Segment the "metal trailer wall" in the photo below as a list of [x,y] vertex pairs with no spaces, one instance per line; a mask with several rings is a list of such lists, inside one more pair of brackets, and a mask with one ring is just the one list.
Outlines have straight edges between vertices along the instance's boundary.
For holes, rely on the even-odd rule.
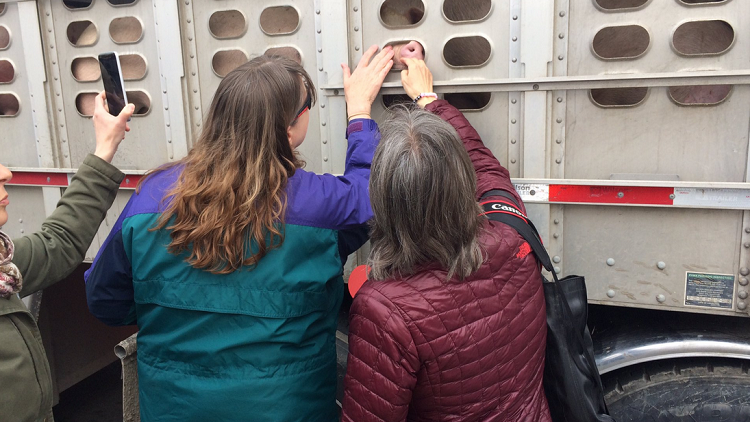
[[[316,82],[320,99],[311,112],[312,123],[301,151],[310,171],[341,173],[344,167],[346,115],[340,62],[355,64],[367,46],[416,39],[426,48],[426,60],[434,74],[436,91],[455,101],[474,100],[466,115],[517,183],[561,273],[586,274],[592,303],[746,316],[750,216],[747,212],[750,55],[750,5],[740,1],[628,0],[629,8],[614,9],[612,0],[563,0],[540,2],[473,0],[460,2],[462,8],[477,12],[468,20],[453,20],[444,10],[457,0],[388,0],[385,6],[422,8],[425,14],[417,24],[389,24],[380,12],[383,1],[340,0],[206,1],[114,0],[72,1],[43,0],[7,2],[0,23],[10,34],[10,43],[0,56],[14,65],[14,79],[0,84],[0,95],[13,94],[21,104],[17,115],[0,117],[6,165],[17,173],[69,174],[94,147],[92,121],[82,111],[81,99],[102,89],[99,77],[82,80],[73,74],[74,63],[91,62],[99,52],[114,50],[142,61],[146,72],[125,82],[128,91],[149,107],[131,121],[132,129],[113,162],[131,175],[126,187],[132,187],[140,174],[160,164],[183,157],[193,143],[220,77],[235,64],[269,50],[297,56]],[[12,219],[4,229],[15,235],[35,231],[53,207],[67,181],[11,185]],[[683,54],[674,44],[676,34],[696,29],[685,23],[723,20],[735,34],[725,50]],[[593,42],[608,27],[627,27],[647,34],[644,49],[631,57],[603,58]],[[728,96],[714,105],[682,105],[669,96],[669,86],[732,85]],[[631,106],[606,107],[594,103],[594,89],[646,87],[645,98]],[[468,39],[490,47],[484,59],[465,65],[449,64],[445,52]],[[646,189],[668,189],[695,199],[686,203],[630,198]],[[123,189],[87,256],[91,259],[127,200],[130,189]],[[401,94],[398,72],[392,72],[373,108],[377,120],[392,96]],[[555,184],[577,187],[581,196],[560,200],[552,191]],[[95,36],[89,46],[76,41],[94,28]],[[128,23],[140,28],[138,32],[127,31]],[[364,252],[349,263],[362,262]]]

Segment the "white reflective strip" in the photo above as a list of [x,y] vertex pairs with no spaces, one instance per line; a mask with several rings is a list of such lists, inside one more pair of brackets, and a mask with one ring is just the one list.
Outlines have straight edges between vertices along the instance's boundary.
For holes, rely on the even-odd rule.
[[513,185],[523,201],[531,203],[536,202],[547,202],[549,199],[549,185],[543,184],[516,183]]
[[674,206],[698,206],[702,208],[720,208],[743,209],[750,209],[750,190],[744,189],[720,189],[698,188],[675,188],[675,197],[673,203]]

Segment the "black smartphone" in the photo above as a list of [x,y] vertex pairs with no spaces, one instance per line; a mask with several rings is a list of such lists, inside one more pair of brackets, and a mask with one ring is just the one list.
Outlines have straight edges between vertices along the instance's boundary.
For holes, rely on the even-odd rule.
[[123,82],[121,66],[117,52],[107,52],[99,54],[98,58],[100,66],[102,79],[106,95],[106,99],[110,114],[117,116],[127,103],[127,98]]

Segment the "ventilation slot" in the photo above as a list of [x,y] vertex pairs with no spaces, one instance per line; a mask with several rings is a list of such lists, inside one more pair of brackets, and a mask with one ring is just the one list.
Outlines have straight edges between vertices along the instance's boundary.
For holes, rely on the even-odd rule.
[[454,67],[477,67],[483,65],[489,60],[491,53],[491,44],[486,38],[479,36],[471,36],[469,37],[459,37],[451,39],[446,43],[443,52],[444,59],[450,65]]
[[424,3],[420,0],[387,0],[381,5],[380,12],[381,21],[385,25],[391,27],[401,27],[415,25],[422,21],[425,11]]
[[630,107],[635,106],[644,101],[648,93],[648,88],[644,87],[638,87],[636,88],[614,88],[594,89],[590,90],[590,97],[595,104],[602,107]]
[[721,54],[728,50],[733,43],[735,34],[733,28],[727,22],[720,20],[712,20],[710,21],[695,21],[685,23],[676,29],[672,39],[675,50],[680,54],[687,56],[710,55],[716,55]]

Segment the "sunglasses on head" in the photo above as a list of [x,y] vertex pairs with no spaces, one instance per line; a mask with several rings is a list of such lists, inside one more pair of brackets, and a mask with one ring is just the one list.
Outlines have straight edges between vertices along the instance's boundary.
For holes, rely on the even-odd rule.
[[310,109],[312,104],[312,100],[310,94],[308,93],[305,101],[302,106],[302,107],[295,117],[295,120],[299,119],[300,116],[306,111]]

